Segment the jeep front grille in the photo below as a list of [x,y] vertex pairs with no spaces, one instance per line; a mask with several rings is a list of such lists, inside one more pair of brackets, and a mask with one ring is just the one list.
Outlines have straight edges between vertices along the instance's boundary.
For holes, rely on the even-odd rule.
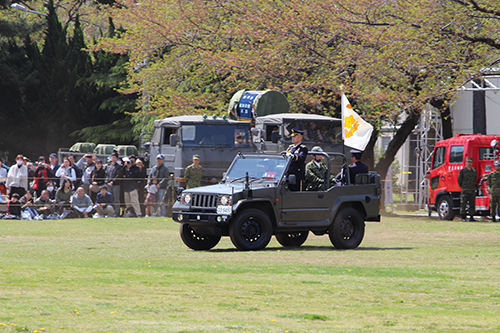
[[215,195],[210,195],[194,194],[193,196],[192,207],[201,208],[216,208],[217,204],[217,196]]

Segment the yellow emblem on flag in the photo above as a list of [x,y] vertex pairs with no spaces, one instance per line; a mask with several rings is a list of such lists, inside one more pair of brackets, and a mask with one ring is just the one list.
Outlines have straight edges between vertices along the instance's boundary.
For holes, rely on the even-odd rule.
[[344,130],[345,138],[349,138],[352,137],[358,128],[359,127],[359,123],[355,120],[354,116],[351,115],[347,117],[344,117]]

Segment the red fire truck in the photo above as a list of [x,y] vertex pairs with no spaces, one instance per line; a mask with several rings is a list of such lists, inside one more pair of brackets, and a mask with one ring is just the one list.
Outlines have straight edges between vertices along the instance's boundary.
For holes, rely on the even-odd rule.
[[476,182],[477,186],[476,199],[476,215],[489,215],[489,196],[487,190],[486,178],[489,173],[494,170],[493,162],[500,157],[497,146],[500,141],[500,135],[473,135],[457,134],[455,137],[437,142],[434,148],[431,168],[427,175],[429,182],[429,196],[428,203],[430,209],[437,211],[441,220],[452,220],[459,211],[460,205],[460,195],[461,189],[457,183],[458,175],[461,169],[465,167],[466,157],[473,157],[473,168],[477,170],[478,177]]

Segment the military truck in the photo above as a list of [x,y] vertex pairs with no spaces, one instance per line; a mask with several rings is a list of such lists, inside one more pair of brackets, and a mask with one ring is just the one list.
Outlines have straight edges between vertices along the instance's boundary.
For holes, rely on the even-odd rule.
[[150,167],[156,165],[156,154],[163,154],[165,164],[172,176],[174,189],[184,188],[185,184],[184,173],[186,167],[192,163],[192,158],[194,154],[200,155],[201,163],[203,167],[203,175],[202,184],[205,185],[217,183],[221,180],[224,172],[238,152],[251,153],[257,149],[253,142],[250,122],[237,121],[213,116],[190,115],[165,118],[154,122],[154,128],[149,146],[150,154]]
[[[257,250],[266,248],[273,234],[281,245],[287,247],[300,246],[305,242],[310,232],[319,235],[328,234],[333,245],[340,249],[353,249],[358,247],[364,237],[365,221],[380,221],[380,198],[381,188],[379,175],[373,172],[356,175],[354,184],[350,183],[346,156],[339,153],[323,153],[328,167],[324,180],[326,190],[290,192],[288,186],[297,182],[295,175],[284,176],[292,161],[283,154],[237,154],[220,184],[184,190],[173,205],[173,220],[180,223],[180,237],[189,248],[196,250],[208,250],[217,245],[222,236],[228,236],[238,250]],[[333,165],[340,165],[340,169],[330,167]],[[329,175],[339,172],[335,178]]]
[[344,147],[342,137],[342,126],[341,119],[321,115],[294,113],[282,113],[257,117],[255,122],[254,137],[255,143],[260,150],[276,153],[279,153],[286,149],[292,142],[290,134],[292,128],[297,128],[305,131],[302,143],[307,146],[310,151],[313,146],[319,146],[326,152],[337,152],[344,153]]

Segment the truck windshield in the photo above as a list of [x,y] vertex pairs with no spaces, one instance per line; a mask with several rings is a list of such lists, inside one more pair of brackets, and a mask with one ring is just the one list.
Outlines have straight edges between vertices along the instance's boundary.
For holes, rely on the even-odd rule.
[[329,143],[334,144],[342,142],[341,121],[293,121],[285,123],[284,130],[285,140],[291,142],[290,132],[294,128],[304,130],[303,142],[320,143]]
[[237,179],[245,180],[246,173],[248,172],[249,177],[273,181],[281,178],[286,164],[287,160],[283,158],[279,159],[275,158],[253,157],[246,157],[244,158],[238,158],[228,172],[226,178],[229,181],[233,181]]
[[181,125],[181,136],[183,145],[188,146],[199,146],[222,147],[250,147],[252,144],[252,138],[250,130],[250,125],[247,126],[243,125],[229,125],[207,124],[195,124],[191,125]]

